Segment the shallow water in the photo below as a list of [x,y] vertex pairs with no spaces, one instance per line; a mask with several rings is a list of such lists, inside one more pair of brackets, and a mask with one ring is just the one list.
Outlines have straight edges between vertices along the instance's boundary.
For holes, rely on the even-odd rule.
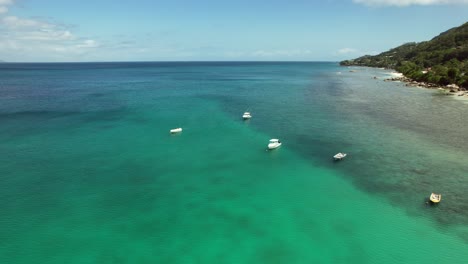
[[[0,64],[0,155],[5,159],[0,165],[0,211],[0,263],[312,263],[461,263],[468,258],[468,198],[463,193],[468,183],[465,153],[468,142],[464,139],[468,126],[467,104],[433,92],[382,81],[388,71],[357,67],[355,74],[332,63],[113,63],[109,64]],[[432,191],[443,193],[443,202],[437,206],[429,206],[424,202]],[[265,151],[269,138],[280,138],[284,145],[275,151]],[[331,162],[330,157],[340,151],[350,153],[343,162]],[[241,114],[249,109],[254,117],[249,121],[242,121]],[[183,126],[183,133],[170,135],[168,129]]]

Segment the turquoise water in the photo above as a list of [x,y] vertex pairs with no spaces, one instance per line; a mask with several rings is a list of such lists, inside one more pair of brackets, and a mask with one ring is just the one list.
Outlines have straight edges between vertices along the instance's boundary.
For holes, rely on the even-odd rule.
[[[468,130],[467,103],[430,91],[381,81],[390,72],[360,67],[355,73],[333,63],[111,63],[107,64],[0,64],[0,155],[4,158],[0,165],[0,263],[428,263],[465,263],[468,258],[468,198],[465,194],[468,178],[465,135]],[[424,203],[432,191],[443,193],[443,202],[436,207]],[[280,138],[284,145],[275,151],[265,151],[269,138]],[[337,164],[331,161],[331,155],[341,151],[349,153],[349,158]],[[245,123],[240,117],[248,108],[254,117]],[[170,136],[169,129],[183,126],[184,132]]]

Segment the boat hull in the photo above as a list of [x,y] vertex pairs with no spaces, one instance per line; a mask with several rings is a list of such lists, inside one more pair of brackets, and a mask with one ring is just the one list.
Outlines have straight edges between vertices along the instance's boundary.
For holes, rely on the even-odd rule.
[[171,129],[170,132],[172,134],[182,132],[182,128],[174,128],[176,129]]
[[271,149],[275,149],[281,146],[281,143],[272,143],[268,144],[268,149],[273,150]]
[[242,117],[243,117],[244,120],[249,119],[252,117],[250,113],[251,112],[245,112]]
[[337,155],[333,156],[334,160],[337,161],[344,159],[347,155],[348,154],[343,154],[339,155],[341,154],[335,154]]

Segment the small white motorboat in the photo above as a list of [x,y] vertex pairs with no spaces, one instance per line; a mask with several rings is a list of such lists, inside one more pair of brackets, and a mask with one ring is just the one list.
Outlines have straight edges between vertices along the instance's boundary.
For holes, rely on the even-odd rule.
[[275,149],[281,146],[282,143],[278,140],[280,139],[270,139],[268,146],[268,149]]
[[172,134],[182,132],[182,128],[174,128],[176,129],[171,129],[170,132]]
[[244,120],[249,119],[252,117],[250,113],[251,112],[245,112],[242,117],[243,117]]
[[430,197],[430,201],[434,203],[439,203],[441,200],[441,194],[431,193]]
[[347,155],[346,153],[342,153],[340,152],[333,156],[334,160],[340,160],[344,159]]

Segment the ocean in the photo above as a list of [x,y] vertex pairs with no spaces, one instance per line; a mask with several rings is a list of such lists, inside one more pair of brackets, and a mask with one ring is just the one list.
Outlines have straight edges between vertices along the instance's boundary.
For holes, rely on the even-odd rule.
[[[403,83],[382,81],[390,76],[391,71],[371,68],[348,68],[329,62],[122,62],[118,63],[4,63],[0,64],[0,227],[0,263],[375,263],[466,263],[468,258],[468,139],[468,102],[442,95],[433,90],[405,87]],[[442,202],[437,205],[427,204],[431,192],[442,193]],[[279,138],[283,144],[276,150],[266,151],[270,138]],[[338,152],[349,153],[345,160],[335,163],[331,157]],[[244,122],[241,114],[249,110],[253,118]],[[181,126],[184,132],[171,135],[168,130]]]

